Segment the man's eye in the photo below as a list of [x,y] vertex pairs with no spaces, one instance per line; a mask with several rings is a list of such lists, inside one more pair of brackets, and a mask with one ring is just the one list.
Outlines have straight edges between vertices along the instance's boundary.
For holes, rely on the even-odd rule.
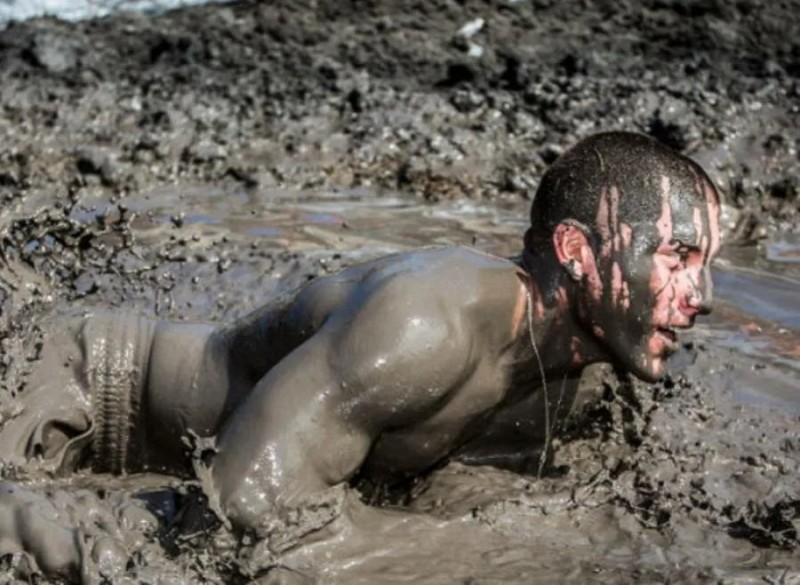
[[685,266],[689,256],[689,251],[685,249],[675,249],[664,253],[663,256],[665,258],[666,264],[670,269],[674,270],[683,266]]

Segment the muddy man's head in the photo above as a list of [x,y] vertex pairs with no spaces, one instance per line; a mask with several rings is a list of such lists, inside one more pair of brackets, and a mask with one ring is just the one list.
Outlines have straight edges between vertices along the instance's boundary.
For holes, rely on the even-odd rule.
[[545,174],[531,207],[531,228],[526,241],[530,251],[553,253],[563,273],[573,313],[585,337],[593,341],[613,360],[645,380],[655,380],[664,373],[665,358],[676,349],[676,330],[691,327],[697,315],[709,312],[713,289],[709,266],[720,245],[719,196],[708,176],[697,164],[644,135],[620,132],[597,134],[581,142],[561,156]]

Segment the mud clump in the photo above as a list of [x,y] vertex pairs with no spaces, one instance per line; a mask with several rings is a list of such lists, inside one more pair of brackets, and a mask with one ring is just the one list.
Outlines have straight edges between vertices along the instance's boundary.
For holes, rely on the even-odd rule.
[[[345,221],[335,240],[303,224],[305,239],[285,242],[258,221],[265,208],[287,207],[311,193],[376,204],[395,196],[436,206],[456,197],[524,208],[546,166],[578,139],[598,130],[622,129],[643,131],[702,162],[727,196],[731,240],[747,243],[800,228],[799,40],[798,2],[656,0],[636,3],[434,1],[348,3],[243,1],[178,10],[157,17],[123,14],[75,24],[40,18],[0,30],[0,345],[0,420],[12,416],[50,320],[83,308],[128,308],[165,318],[228,321],[256,307],[278,291],[382,251],[372,232],[361,243]],[[765,384],[786,374],[779,363],[763,363],[700,338],[683,351],[683,367],[655,386],[604,375],[591,401],[566,422],[543,475],[452,463],[375,502],[401,502],[406,521],[386,526],[373,543],[339,541],[274,562],[288,580],[303,571],[330,583],[419,582],[724,582],[800,579],[797,551],[800,516],[800,439],[797,413],[745,407],[732,398],[739,374],[756,371]],[[3,476],[47,491],[55,502],[59,490],[85,489],[92,506],[129,518],[126,550],[97,544],[96,574],[120,582],[246,582],[259,542],[230,536],[210,523],[183,527],[179,511],[193,502],[195,483],[172,478],[85,476],[56,481],[6,466]],[[8,573],[26,574],[23,558],[4,559]],[[357,502],[362,495],[349,487],[344,497]],[[208,204],[212,190],[226,205]]]

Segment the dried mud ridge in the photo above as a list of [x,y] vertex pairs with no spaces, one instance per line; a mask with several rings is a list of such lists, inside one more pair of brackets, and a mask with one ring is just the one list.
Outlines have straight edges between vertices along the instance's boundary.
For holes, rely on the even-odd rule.
[[[233,319],[275,292],[337,268],[348,261],[333,253],[322,260],[261,242],[199,236],[183,222],[193,203],[187,194],[169,223],[132,211],[158,186],[198,184],[246,191],[253,202],[268,201],[274,188],[317,190],[369,188],[363,193],[398,193],[432,202],[460,196],[501,200],[530,197],[545,166],[576,139],[598,129],[639,129],[695,156],[710,167],[736,209],[732,237],[746,243],[798,225],[798,61],[798,3],[660,1],[604,4],[534,2],[373,2],[365,3],[241,2],[176,11],[159,18],[125,15],[76,25],[41,19],[0,31],[0,252],[0,417],[10,416],[49,317],[85,307],[129,307],[171,318]],[[798,417],[733,405],[726,380],[740,368],[763,367],[766,381],[772,367],[699,341],[687,344],[688,368],[654,387],[606,378],[601,395],[567,426],[544,479],[454,463],[422,479],[405,494],[406,506],[442,518],[463,518],[499,533],[541,522],[548,538],[581,525],[627,547],[661,550],[668,561],[621,570],[596,559],[586,566],[577,550],[569,560],[597,582],[619,582],[632,575],[644,581],[716,582],[748,571],[757,578],[800,574],[796,553],[800,520]],[[147,545],[130,558],[128,578],[141,583],[159,572],[179,582],[194,579],[240,582],[257,542],[232,542],[221,536],[198,541],[168,528],[146,532]],[[189,482],[149,493],[143,500],[170,516],[193,491]],[[530,583],[516,567],[486,564],[484,577]],[[102,500],[129,499],[130,488],[110,483],[91,492]],[[480,17],[484,28],[468,39],[456,31]],[[332,562],[327,574],[331,583],[353,574]],[[4,468],[3,477],[32,480],[23,470]],[[437,572],[430,560],[409,567]],[[473,44],[484,49],[480,59],[469,55]],[[443,531],[457,538],[460,523]],[[151,237],[134,236],[144,225]]]

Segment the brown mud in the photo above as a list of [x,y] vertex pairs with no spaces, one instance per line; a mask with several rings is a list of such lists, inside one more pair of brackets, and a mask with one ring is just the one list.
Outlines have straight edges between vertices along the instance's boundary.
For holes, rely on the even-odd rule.
[[[639,3],[523,2],[301,2],[287,1],[195,7],[153,18],[126,14],[72,25],[44,18],[0,31],[0,242],[0,333],[2,337],[0,417],[11,417],[51,319],[86,308],[132,309],[170,319],[225,322],[262,303],[277,292],[362,259],[418,245],[462,243],[503,255],[518,251],[529,199],[545,166],[576,139],[597,130],[629,129],[647,132],[703,162],[727,194],[728,244],[717,267],[718,310],[687,338],[668,378],[656,385],[633,383],[602,371],[586,383],[544,477],[453,462],[389,499],[400,514],[377,524],[370,543],[343,536],[285,559],[328,583],[628,583],[800,583],[800,317],[798,251],[800,163],[798,3],[656,1]],[[210,542],[160,528],[152,513],[172,519],[195,484],[164,477],[83,475],[55,480],[6,465],[2,477],[23,482],[58,504],[60,491],[83,493],[84,509],[115,514],[126,531],[122,549],[100,543],[89,580],[107,578],[116,583],[248,582],[246,567],[258,566],[258,543]],[[86,519],[86,533],[102,541],[101,512]],[[4,576],[24,571],[24,559],[8,558]],[[470,38],[457,31],[479,17],[484,26]]]

